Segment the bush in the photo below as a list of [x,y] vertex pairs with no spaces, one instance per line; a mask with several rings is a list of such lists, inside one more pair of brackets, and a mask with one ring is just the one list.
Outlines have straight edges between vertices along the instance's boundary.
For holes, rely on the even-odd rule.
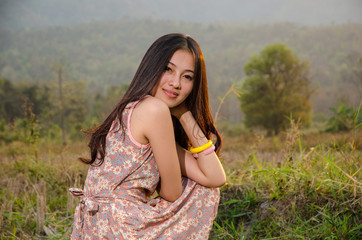
[[333,112],[334,116],[330,118],[328,122],[328,126],[326,130],[328,132],[332,132],[349,131],[361,124],[362,120],[362,116],[360,113],[359,109],[355,109],[351,107],[348,107],[345,103],[341,102],[338,108],[331,108],[329,109]]

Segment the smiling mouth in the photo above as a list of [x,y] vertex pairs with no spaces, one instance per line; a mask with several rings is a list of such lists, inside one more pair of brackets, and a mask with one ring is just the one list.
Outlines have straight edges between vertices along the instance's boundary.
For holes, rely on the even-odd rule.
[[169,97],[171,98],[175,98],[179,95],[178,94],[172,91],[171,91],[164,89],[163,88],[164,93]]

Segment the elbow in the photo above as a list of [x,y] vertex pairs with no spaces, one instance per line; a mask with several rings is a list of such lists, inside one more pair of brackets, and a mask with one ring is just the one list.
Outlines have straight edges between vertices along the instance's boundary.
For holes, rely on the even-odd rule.
[[177,191],[160,192],[160,196],[164,199],[170,202],[175,202],[182,194],[182,188],[180,187],[181,188]]
[[226,184],[226,178],[224,178],[224,179],[220,181],[217,185],[217,187],[220,187]]
[[180,194],[176,194],[172,195],[163,196],[161,197],[168,201],[170,202],[174,202],[182,195]]
[[173,203],[174,202],[179,198],[177,197],[178,198],[173,198],[165,199],[168,201]]
[[224,180],[213,183],[211,187],[216,188],[220,187],[226,184],[226,179]]
[[215,188],[220,187],[226,184],[226,176],[224,175],[222,176],[218,177],[220,178],[215,178],[210,182],[209,187]]

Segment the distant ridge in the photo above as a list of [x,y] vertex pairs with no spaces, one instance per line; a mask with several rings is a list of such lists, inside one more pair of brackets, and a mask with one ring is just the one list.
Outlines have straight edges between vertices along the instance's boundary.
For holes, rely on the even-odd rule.
[[196,1],[190,0],[177,1],[173,0],[101,0],[18,0],[0,0],[0,30],[8,30],[28,28],[41,28],[53,26],[69,25],[92,22],[116,21],[123,18],[140,19],[146,18],[187,22],[219,22],[223,21],[252,22],[291,22],[299,24],[312,26],[355,22],[362,23],[362,0],[356,0],[274,0],[248,0],[244,1],[234,0],[200,0]]

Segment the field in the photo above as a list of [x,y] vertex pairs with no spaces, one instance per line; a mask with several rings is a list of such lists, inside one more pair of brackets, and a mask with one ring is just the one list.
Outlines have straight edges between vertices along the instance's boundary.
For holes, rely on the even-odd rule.
[[[84,6],[78,1],[62,1],[52,11],[49,3],[45,4],[46,10],[41,11],[41,3],[50,1],[36,0],[37,4],[24,3],[1,4],[18,14],[0,14],[0,134],[0,239],[68,239],[72,229],[74,210],[78,200],[67,193],[70,187],[83,187],[88,167],[76,159],[88,156],[87,140],[81,137],[81,130],[95,126],[105,119],[129,87],[147,46],[161,35],[172,32],[183,32],[200,42],[207,68],[209,101],[216,125],[224,138],[224,146],[220,158],[227,174],[227,183],[222,187],[219,209],[210,236],[211,240],[256,239],[362,239],[362,156],[362,54],[362,24],[354,21],[312,26],[290,22],[268,21],[266,12],[271,12],[280,19],[281,15],[269,10],[275,3],[260,7],[263,16],[260,22],[243,20],[239,22],[217,21],[215,14],[211,14],[212,22],[179,21],[159,18],[162,14],[155,14],[156,18],[134,18],[129,16],[140,16],[145,13],[139,2],[110,0],[106,4],[94,0]],[[108,12],[94,6],[110,4],[117,1],[127,13],[127,17],[112,21]],[[77,4],[85,13],[96,11],[97,15],[87,14],[93,20],[83,23],[78,21],[81,17],[59,9],[76,9]],[[193,1],[193,8],[216,4]],[[284,13],[292,13],[289,3],[279,9]],[[175,14],[186,20],[188,13],[198,18],[188,7],[186,14]],[[230,1],[239,14],[241,1]],[[298,119],[303,129],[294,123],[292,119]],[[320,18],[325,10],[330,11],[330,7],[318,12]],[[161,7],[153,2],[152,5],[160,11]],[[222,15],[223,9],[213,8]],[[252,7],[248,12],[253,13],[257,7]],[[116,10],[117,19],[123,14]],[[265,127],[266,134],[258,127]],[[298,0],[298,6],[306,5]]]
[[[294,127],[276,137],[266,137],[256,132],[245,132],[224,137],[224,148],[221,158],[227,174],[228,180],[227,184],[221,188],[221,198],[218,214],[214,224],[210,239],[362,239],[362,198],[361,167],[362,133],[360,129],[336,134],[312,132],[304,133]],[[72,226],[74,207],[78,201],[67,194],[68,187],[82,187],[88,167],[77,161],[78,157],[87,154],[86,144],[82,141],[75,141],[64,147],[59,143],[51,140],[37,139],[34,141],[11,141],[0,146],[1,175],[0,182],[1,213],[0,218],[0,239],[68,239]]]

